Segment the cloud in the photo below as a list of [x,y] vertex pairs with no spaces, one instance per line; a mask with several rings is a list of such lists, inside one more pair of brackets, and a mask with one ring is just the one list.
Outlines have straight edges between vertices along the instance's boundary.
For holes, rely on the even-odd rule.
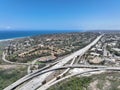
[[11,29],[11,26],[6,26],[6,29]]

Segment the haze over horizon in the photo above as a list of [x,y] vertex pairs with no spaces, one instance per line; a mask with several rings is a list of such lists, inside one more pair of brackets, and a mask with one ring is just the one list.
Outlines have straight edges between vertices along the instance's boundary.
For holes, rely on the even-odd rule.
[[120,0],[1,0],[0,3],[0,30],[44,30],[120,30]]

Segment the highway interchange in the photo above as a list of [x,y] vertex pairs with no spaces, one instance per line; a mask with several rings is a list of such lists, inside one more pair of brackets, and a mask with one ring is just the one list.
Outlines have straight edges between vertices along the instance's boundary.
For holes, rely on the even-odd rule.
[[[113,67],[101,66],[97,65],[99,66],[93,65],[83,65],[75,64],[73,63],[77,60],[75,59],[82,56],[93,46],[101,39],[103,35],[99,35],[101,36],[98,36],[95,40],[85,47],[79,50],[64,58],[55,63],[44,68],[45,69],[38,70],[35,72],[29,74],[25,76],[9,86],[4,89],[5,90],[15,90],[13,89],[18,90],[37,90],[35,89],[41,90],[45,90],[49,88],[51,86],[63,80],[73,76],[81,74],[90,72],[94,72],[102,70],[109,70],[116,71],[120,71],[120,67]],[[76,74],[72,74],[64,77],[64,75],[72,68],[90,68],[90,70],[81,72]],[[45,82],[46,78],[51,76],[56,70],[61,70],[65,69],[67,70],[64,70],[61,74],[56,77],[55,77],[47,82]],[[66,64],[71,61],[72,62],[68,65],[64,66]],[[3,59],[5,59],[4,56]]]

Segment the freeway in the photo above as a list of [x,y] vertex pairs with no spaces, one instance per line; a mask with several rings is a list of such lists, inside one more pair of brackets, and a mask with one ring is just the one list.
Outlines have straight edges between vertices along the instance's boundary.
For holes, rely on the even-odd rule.
[[[98,36],[92,43],[91,43],[85,47],[79,50],[64,58],[60,60],[60,62],[50,68],[50,69],[59,68],[64,65],[68,62],[75,57],[80,55],[80,56],[84,55],[84,53],[88,51],[92,46],[96,44],[103,35]],[[18,89],[21,90],[34,90],[40,86],[42,85],[42,83],[46,78],[47,77],[53,73],[54,71],[50,72],[49,72],[42,75],[39,75],[39,73],[37,73],[39,76],[33,78],[28,82],[20,88]],[[4,89],[5,90],[10,90],[15,87],[19,85],[19,83],[20,82],[23,82],[27,80],[25,79],[21,80],[23,81],[18,80],[20,81],[17,83],[15,84],[13,84]]]

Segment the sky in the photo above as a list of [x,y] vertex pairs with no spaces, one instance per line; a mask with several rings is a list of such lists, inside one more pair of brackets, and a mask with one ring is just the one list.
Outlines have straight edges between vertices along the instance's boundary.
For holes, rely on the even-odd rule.
[[44,30],[120,30],[120,0],[0,0],[0,30]]

